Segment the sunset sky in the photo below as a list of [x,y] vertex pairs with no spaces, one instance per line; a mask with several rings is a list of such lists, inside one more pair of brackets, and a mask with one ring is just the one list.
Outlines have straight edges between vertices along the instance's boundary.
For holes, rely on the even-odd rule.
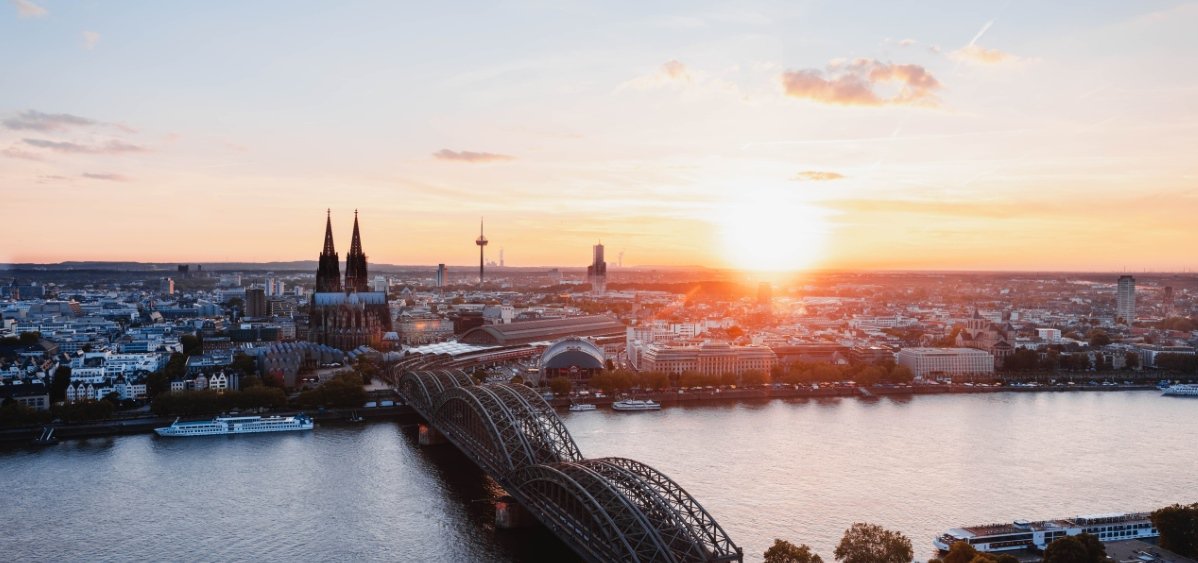
[[360,210],[365,248],[373,263],[470,265],[480,216],[486,216],[491,257],[504,247],[508,266],[586,265],[592,244],[602,238],[611,262],[623,250],[625,265],[700,265],[743,268],[1173,270],[1198,266],[1198,4],[1144,0],[1111,2],[523,2],[519,3],[181,2],[6,0],[0,18],[0,183],[4,206],[0,262],[54,262],[67,260],[248,261],[314,259],[320,251],[326,207],[332,209],[339,252],[348,250],[354,208]]

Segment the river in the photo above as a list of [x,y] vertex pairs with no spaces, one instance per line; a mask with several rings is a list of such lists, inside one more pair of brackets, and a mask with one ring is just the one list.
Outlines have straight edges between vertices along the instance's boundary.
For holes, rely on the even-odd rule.
[[[562,415],[585,457],[622,456],[645,462],[672,477],[700,500],[753,562],[776,537],[811,545],[828,560],[843,530],[856,521],[873,522],[909,535],[921,559],[932,555],[930,540],[946,528],[967,524],[1153,508],[1176,502],[1198,502],[1198,400],[1162,397],[1156,392],[1074,392],[920,396],[899,398],[802,400],[690,406],[635,413],[596,411]],[[452,561],[563,561],[570,554],[544,530],[496,531],[492,523],[495,486],[452,447],[419,448],[411,425],[375,423],[357,426],[322,425],[313,432],[172,440],[145,435],[71,441],[43,450],[20,448],[0,451],[0,472],[7,487],[0,510],[4,525],[0,548],[7,560],[101,561],[354,560]]]

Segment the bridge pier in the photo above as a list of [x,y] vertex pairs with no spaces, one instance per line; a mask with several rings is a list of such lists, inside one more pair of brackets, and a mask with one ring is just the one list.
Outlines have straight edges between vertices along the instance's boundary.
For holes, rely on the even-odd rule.
[[495,503],[495,521],[497,529],[511,529],[527,527],[534,524],[535,520],[527,510],[522,506],[511,496],[503,496]]
[[434,428],[427,424],[421,423],[418,428],[418,444],[422,446],[433,446],[447,443],[445,437]]

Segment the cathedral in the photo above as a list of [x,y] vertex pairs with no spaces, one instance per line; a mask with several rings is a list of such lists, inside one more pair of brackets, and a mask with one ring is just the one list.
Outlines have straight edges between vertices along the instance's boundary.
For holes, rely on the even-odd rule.
[[380,349],[384,334],[392,330],[392,325],[387,293],[383,291],[370,291],[367,274],[367,259],[362,248],[357,214],[356,210],[350,251],[347,256],[344,283],[341,279],[339,257],[335,249],[331,223],[331,211],[327,217],[325,238],[316,276],[316,288],[310,301],[309,341],[327,345],[343,350],[351,350],[365,344]]

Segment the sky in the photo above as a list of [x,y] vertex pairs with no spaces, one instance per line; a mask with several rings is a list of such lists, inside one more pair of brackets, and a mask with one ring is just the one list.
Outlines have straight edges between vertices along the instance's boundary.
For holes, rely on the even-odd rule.
[[348,251],[354,209],[359,210],[364,246],[372,262],[400,264],[476,263],[478,223],[485,216],[490,260],[503,248],[508,266],[583,266],[600,240],[611,262],[623,251],[625,265],[699,265],[757,270],[892,269],[1178,271],[1198,267],[1198,33],[1198,3],[1158,1],[960,2],[706,2],[172,2],[7,0],[0,10],[0,186],[3,204],[0,262],[119,260],[179,262],[312,260],[321,250],[326,209],[330,208],[339,252]]

